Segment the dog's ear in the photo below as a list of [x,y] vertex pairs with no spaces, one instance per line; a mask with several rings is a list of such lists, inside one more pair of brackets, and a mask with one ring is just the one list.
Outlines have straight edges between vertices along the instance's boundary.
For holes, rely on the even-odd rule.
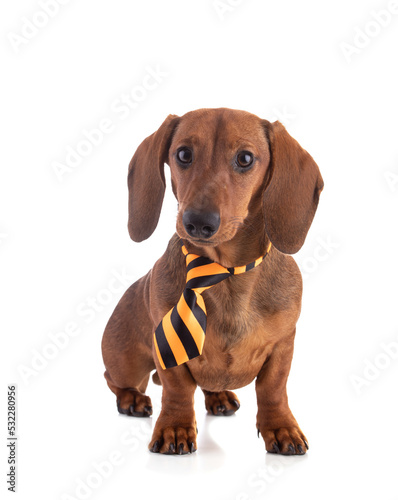
[[323,181],[318,166],[310,155],[288,133],[280,122],[271,123],[264,120],[263,124],[269,141],[271,153],[270,175],[263,197],[263,206],[266,232],[272,243],[279,251],[288,254],[296,253],[302,247],[316,211],[320,194],[323,188]]
[[179,117],[175,115],[169,115],[157,131],[144,140],[137,149],[129,165],[128,179],[129,199],[129,213],[128,228],[130,236],[135,242],[140,242],[148,238],[156,228],[160,215],[165,189],[164,164],[168,159],[168,155],[173,133],[179,121]]

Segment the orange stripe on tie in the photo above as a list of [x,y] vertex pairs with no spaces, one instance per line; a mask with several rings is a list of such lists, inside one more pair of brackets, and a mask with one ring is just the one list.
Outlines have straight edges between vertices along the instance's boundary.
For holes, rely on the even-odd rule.
[[204,276],[208,276],[222,274],[229,272],[224,267],[216,263],[207,264],[199,267],[197,267],[189,270],[187,274],[187,283],[191,279]]
[[264,259],[264,257],[262,257],[258,258],[255,262],[255,267],[256,267],[260,264],[261,264]]
[[[204,343],[205,333],[190,309],[185,300],[184,296],[181,297],[177,305],[177,311],[182,319],[189,330],[193,338],[200,353],[202,353],[203,345]],[[201,302],[200,306],[205,312],[204,303],[202,296],[197,296],[197,303]]]
[[213,286],[208,286],[206,287],[196,288],[193,290],[199,294],[199,295],[203,293],[206,290],[212,287]]
[[154,333],[153,338],[154,344],[156,353],[160,364],[163,370],[167,369],[166,368],[165,363],[164,365],[163,359],[159,350],[156,338],[156,336]]
[[234,268],[234,275],[241,274],[245,272],[246,272],[246,266],[238,266]]
[[197,296],[197,304],[204,312],[206,315],[206,309],[203,297],[199,294]]

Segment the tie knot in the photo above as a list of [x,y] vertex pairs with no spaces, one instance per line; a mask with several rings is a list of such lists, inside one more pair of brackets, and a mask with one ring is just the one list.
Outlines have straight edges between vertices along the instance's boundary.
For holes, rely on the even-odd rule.
[[201,293],[205,290],[217,284],[227,278],[231,275],[230,270],[213,261],[209,258],[187,253],[185,247],[182,248],[186,256],[187,275],[186,282],[186,288],[192,289],[198,293]]
[[269,244],[265,255],[260,257],[255,261],[243,266],[241,266],[226,268],[208,258],[189,253],[184,245],[182,247],[182,251],[186,257],[187,274],[186,283],[186,288],[191,289],[200,294],[205,290],[219,283],[230,276],[244,273],[258,266],[264,259],[269,252],[272,244]]

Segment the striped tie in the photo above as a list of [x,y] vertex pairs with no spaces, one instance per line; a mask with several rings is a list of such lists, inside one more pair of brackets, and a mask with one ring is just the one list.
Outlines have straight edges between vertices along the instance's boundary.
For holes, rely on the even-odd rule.
[[208,258],[189,253],[183,245],[182,250],[186,258],[187,273],[186,286],[176,306],[166,314],[154,333],[154,345],[160,364],[163,369],[174,367],[201,355],[205,337],[207,319],[205,303],[201,294],[206,290],[219,283],[230,276],[244,273],[260,265],[271,249],[271,242],[268,246],[266,254],[255,261],[245,266],[226,268]]

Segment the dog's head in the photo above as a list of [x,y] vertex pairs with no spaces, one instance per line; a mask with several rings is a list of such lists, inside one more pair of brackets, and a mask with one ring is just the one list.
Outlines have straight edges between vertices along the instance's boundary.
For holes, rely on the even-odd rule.
[[250,218],[261,217],[268,237],[277,249],[288,254],[297,252],[303,244],[317,207],[323,183],[318,167],[312,158],[287,132],[279,122],[271,123],[247,112],[222,108],[218,109],[204,109],[190,112],[181,117],[169,115],[158,130],[142,142],[130,162],[128,178],[129,194],[129,234],[134,241],[146,240],[157,226],[165,190],[164,162],[170,166],[173,191],[178,201],[177,234],[197,246],[216,246],[231,240]]

